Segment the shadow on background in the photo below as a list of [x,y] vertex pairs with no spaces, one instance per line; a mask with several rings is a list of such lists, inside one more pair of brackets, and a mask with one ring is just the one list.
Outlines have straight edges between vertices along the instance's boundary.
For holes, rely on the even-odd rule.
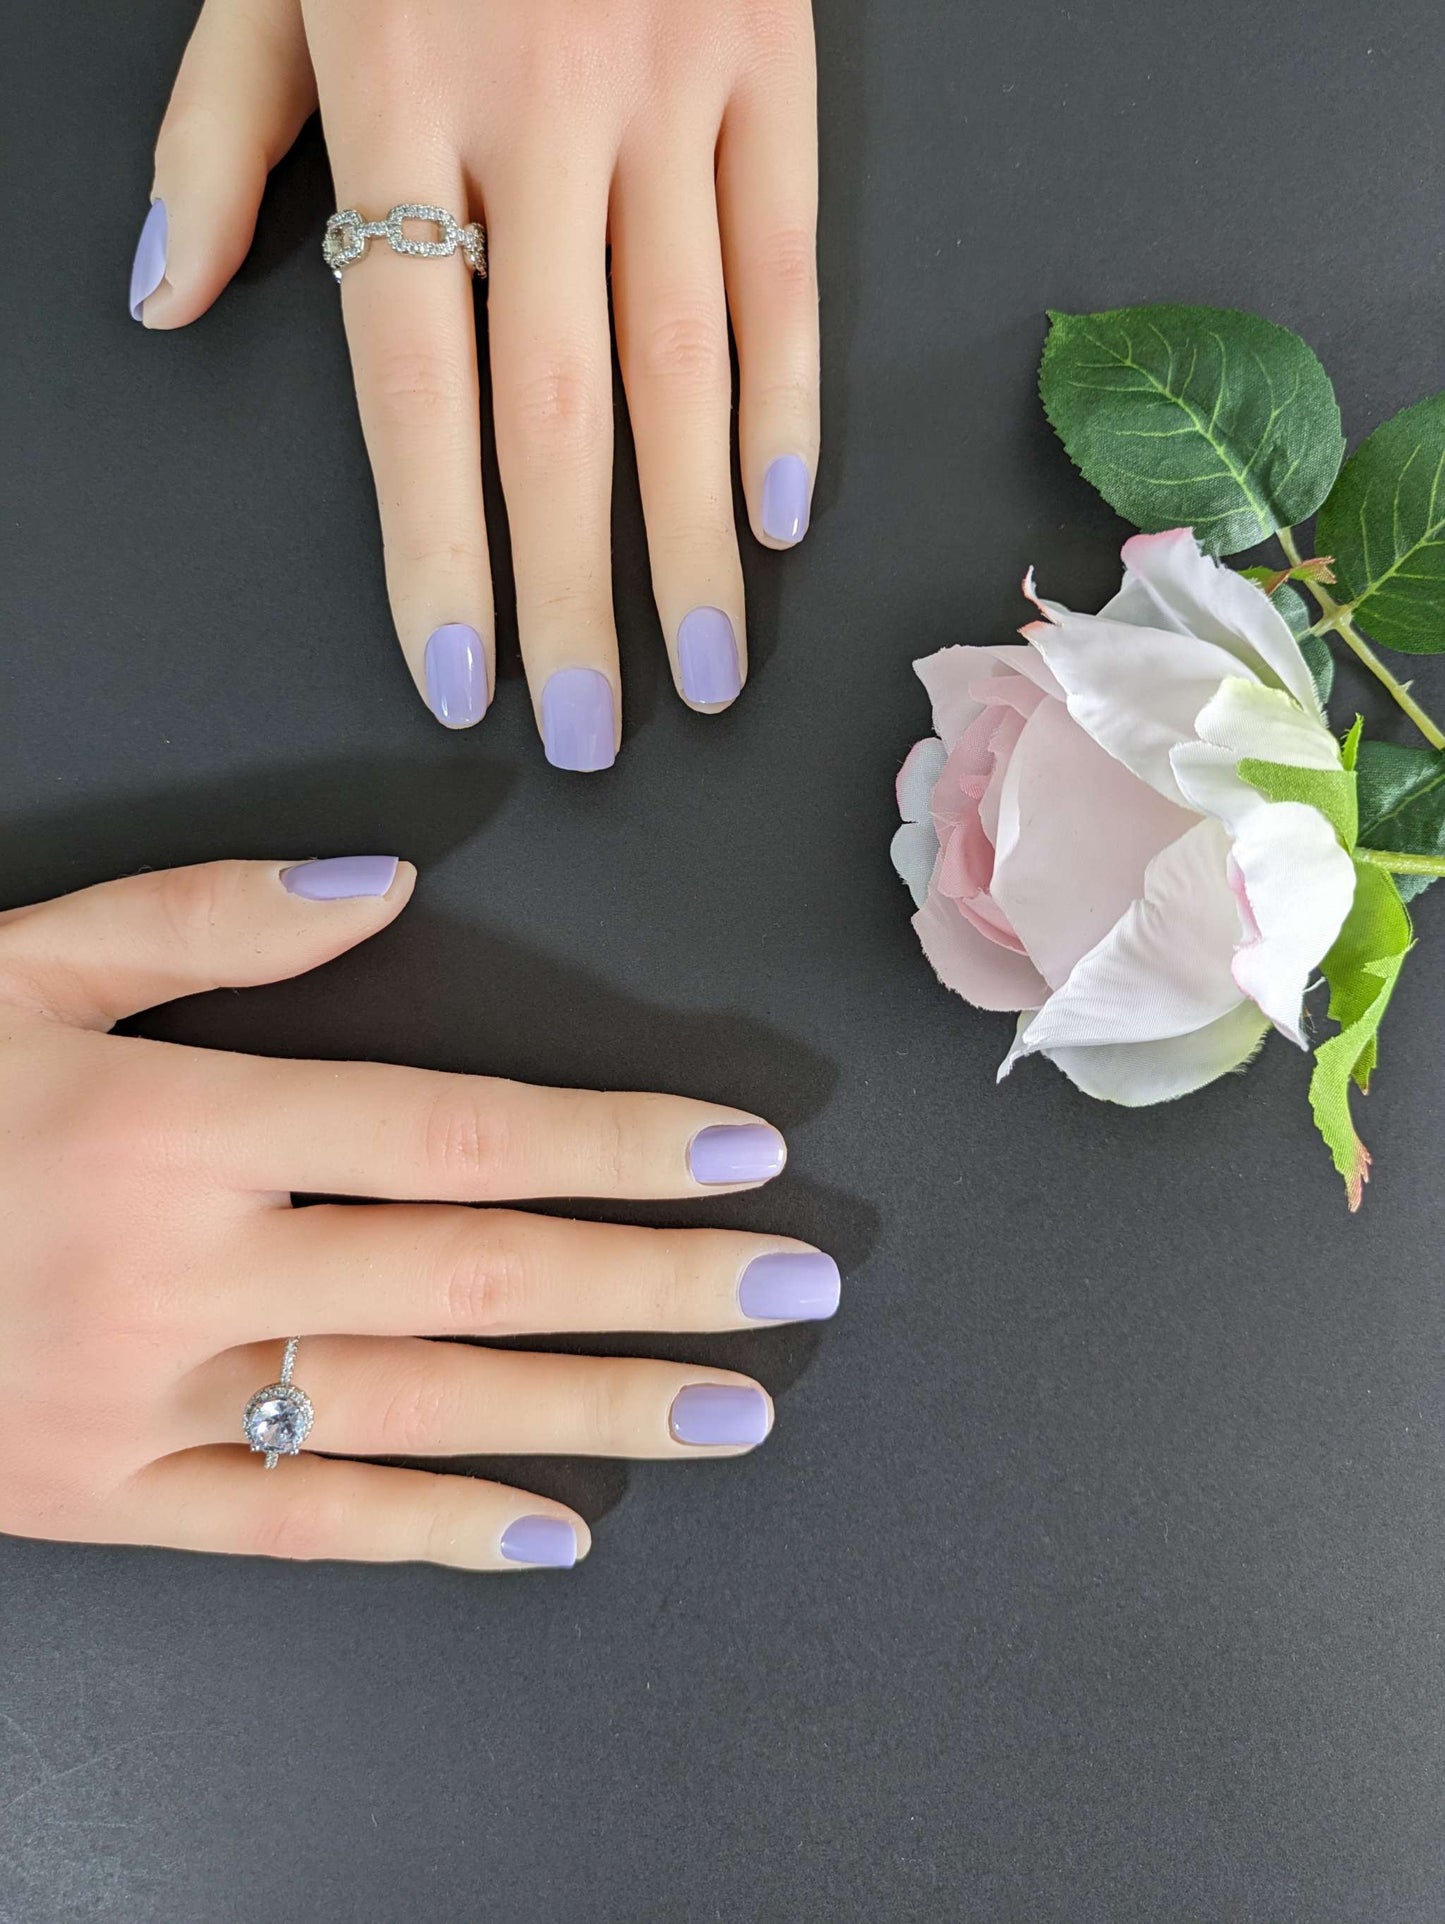
[[0,867],[0,907],[20,905],[130,873],[226,858],[298,860],[335,853],[404,851],[424,872],[471,839],[498,808],[512,784],[512,769],[465,754],[460,747],[449,757],[355,755],[295,768],[259,771],[206,783],[68,803],[7,824]]
[[335,208],[330,169],[318,114],[310,116],[294,144],[268,178],[251,249],[234,279],[242,285],[263,282],[298,252],[310,247],[320,264],[322,235],[326,221]]

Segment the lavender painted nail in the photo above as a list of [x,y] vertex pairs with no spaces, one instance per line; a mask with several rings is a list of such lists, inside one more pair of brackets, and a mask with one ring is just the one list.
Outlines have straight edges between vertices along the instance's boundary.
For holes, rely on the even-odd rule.
[[738,1298],[743,1315],[761,1321],[824,1320],[835,1314],[840,1301],[841,1281],[837,1263],[822,1251],[792,1252],[767,1253],[754,1259],[745,1269],[739,1283]]
[[129,290],[130,317],[141,322],[144,301],[159,287],[166,271],[167,214],[164,202],[159,199],[152,202],[142,228],[134,257]]
[[555,671],[543,689],[541,704],[544,747],[547,760],[556,768],[578,772],[593,772],[609,768],[616,758],[615,723],[612,688],[606,676],[595,669],[573,667]]
[[689,701],[701,705],[729,703],[741,692],[741,679],[737,644],[732,624],[724,612],[714,607],[699,607],[686,614],[678,628],[678,660],[683,693]]
[[505,1530],[500,1541],[501,1554],[509,1561],[541,1567],[572,1568],[577,1559],[577,1540],[574,1526],[567,1519],[543,1515],[531,1515],[515,1519]]
[[438,627],[428,639],[423,660],[427,700],[432,712],[445,726],[456,729],[467,728],[480,721],[486,712],[488,701],[485,650],[479,633],[467,624],[453,623]]
[[791,544],[801,540],[809,527],[811,482],[807,464],[798,455],[784,455],[774,460],[765,473],[761,496],[761,522],[764,533],[770,539]]
[[703,1185],[727,1185],[765,1181],[778,1174],[786,1162],[786,1146],[781,1133],[763,1122],[736,1125],[716,1125],[703,1129],[693,1138],[688,1151],[689,1168],[694,1180]]
[[399,859],[393,856],[344,856],[319,860],[294,866],[283,871],[280,880],[290,894],[312,901],[334,901],[384,896],[395,880]]
[[765,1395],[758,1388],[730,1385],[702,1384],[685,1387],[674,1398],[670,1413],[671,1436],[680,1443],[703,1446],[751,1446],[763,1442],[770,1428],[769,1404]]

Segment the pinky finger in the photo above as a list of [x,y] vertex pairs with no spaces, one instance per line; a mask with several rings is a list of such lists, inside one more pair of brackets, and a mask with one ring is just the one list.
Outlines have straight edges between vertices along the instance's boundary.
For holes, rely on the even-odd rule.
[[252,1453],[238,1445],[184,1451],[152,1464],[129,1484],[115,1536],[122,1540],[213,1553],[372,1562],[424,1562],[477,1571],[570,1567],[590,1549],[590,1532],[580,1516],[558,1504],[496,1484],[461,1476],[383,1467],[304,1454],[268,1473]]

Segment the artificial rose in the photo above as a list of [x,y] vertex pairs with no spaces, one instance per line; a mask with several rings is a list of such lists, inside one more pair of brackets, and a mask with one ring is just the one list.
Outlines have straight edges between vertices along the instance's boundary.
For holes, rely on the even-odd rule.
[[1187,528],[1127,541],[1123,587],[1099,615],[1077,614],[1029,594],[1045,618],[1022,629],[1027,645],[949,648],[915,664],[931,698],[937,736],[917,743],[900,770],[894,861],[918,904],[913,926],[942,982],[982,1008],[1023,1011],[1000,1078],[1024,1055],[1044,1053],[1086,1093],[1133,1106],[1178,1097],[1248,1062],[1271,1024],[1304,1048],[1302,996],[1349,911],[1355,887],[1353,863],[1324,814],[1300,801],[1268,801],[1237,773],[1244,758],[1324,771],[1343,767],[1301,651],[1283,618],[1258,586],[1203,555]]

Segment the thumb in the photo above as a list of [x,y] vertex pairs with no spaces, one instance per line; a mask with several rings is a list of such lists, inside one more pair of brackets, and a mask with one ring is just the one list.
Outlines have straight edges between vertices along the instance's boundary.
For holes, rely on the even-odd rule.
[[248,253],[268,172],[288,149],[317,102],[299,0],[206,0],[183,59],[157,143],[151,208],[142,229],[132,271],[130,294],[131,315],[149,328],[170,329],[192,322],[211,305]]
[[291,978],[332,959],[387,926],[408,902],[417,871],[393,857],[346,856],[295,865],[272,862],[225,861],[134,876],[0,915],[0,1002],[18,1003],[80,1026],[104,1030],[129,1015],[187,995],[220,987],[239,988]]

